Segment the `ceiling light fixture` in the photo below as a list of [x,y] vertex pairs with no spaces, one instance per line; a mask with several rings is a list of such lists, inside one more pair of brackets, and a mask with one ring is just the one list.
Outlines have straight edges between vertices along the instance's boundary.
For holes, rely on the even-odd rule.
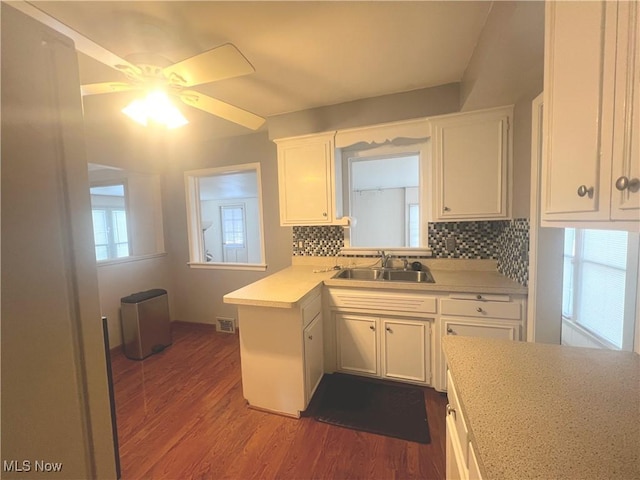
[[180,127],[189,123],[187,119],[182,114],[177,107],[172,104],[165,92],[161,91],[153,91],[148,93],[144,99],[136,99],[121,111],[136,122],[146,127],[150,123],[157,123],[163,125],[168,129],[172,129]]

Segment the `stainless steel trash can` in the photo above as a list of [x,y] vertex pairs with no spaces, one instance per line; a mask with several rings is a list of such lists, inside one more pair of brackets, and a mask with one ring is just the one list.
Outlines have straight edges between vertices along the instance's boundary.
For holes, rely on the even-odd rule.
[[132,359],[141,360],[153,354],[161,351],[172,343],[171,338],[167,291],[163,289],[153,289],[146,291],[140,292],[121,298],[121,318],[125,357]]

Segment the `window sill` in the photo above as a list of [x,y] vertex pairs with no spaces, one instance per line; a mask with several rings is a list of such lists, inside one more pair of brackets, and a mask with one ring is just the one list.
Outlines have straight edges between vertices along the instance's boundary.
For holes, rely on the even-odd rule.
[[225,270],[253,271],[266,271],[268,265],[264,264],[235,263],[214,263],[216,262],[208,263],[192,262],[188,262],[188,266],[191,268],[200,269]]
[[114,265],[134,262],[167,256],[166,252],[161,253],[125,257],[115,259],[111,259],[107,260],[97,261],[97,267],[109,266]]
[[378,248],[372,247],[345,247],[340,250],[340,255],[345,256],[379,256],[381,250],[384,250],[386,254],[396,257],[431,257],[433,254],[432,250],[424,247],[388,247],[386,248],[382,247]]
[[614,345],[578,323],[571,319],[567,318],[563,316],[562,321],[565,326],[571,329],[576,332],[583,337],[586,338],[589,343],[600,348],[612,350],[621,350],[620,348]]

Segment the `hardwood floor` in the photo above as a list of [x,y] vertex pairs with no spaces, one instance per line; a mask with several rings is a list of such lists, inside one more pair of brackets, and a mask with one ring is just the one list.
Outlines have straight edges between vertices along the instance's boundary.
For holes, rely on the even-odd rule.
[[425,445],[324,424],[309,418],[293,419],[248,408],[242,394],[239,345],[238,336],[214,332],[214,327],[173,322],[173,345],[161,353],[141,361],[129,360],[120,352],[112,353],[112,360],[122,474],[122,479],[310,479],[315,478],[338,479],[443,479],[445,470],[445,396],[429,388],[423,389],[432,443]]

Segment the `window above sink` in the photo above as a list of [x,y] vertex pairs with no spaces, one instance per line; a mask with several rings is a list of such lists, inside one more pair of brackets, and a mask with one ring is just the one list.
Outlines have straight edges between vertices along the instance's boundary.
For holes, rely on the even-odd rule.
[[427,245],[427,209],[425,206],[429,182],[427,163],[429,139],[407,145],[396,145],[392,142],[378,146],[367,145],[363,147],[342,149],[341,153],[343,182],[341,186],[344,212],[350,219],[350,227],[345,233],[345,246],[368,248],[419,248]]

